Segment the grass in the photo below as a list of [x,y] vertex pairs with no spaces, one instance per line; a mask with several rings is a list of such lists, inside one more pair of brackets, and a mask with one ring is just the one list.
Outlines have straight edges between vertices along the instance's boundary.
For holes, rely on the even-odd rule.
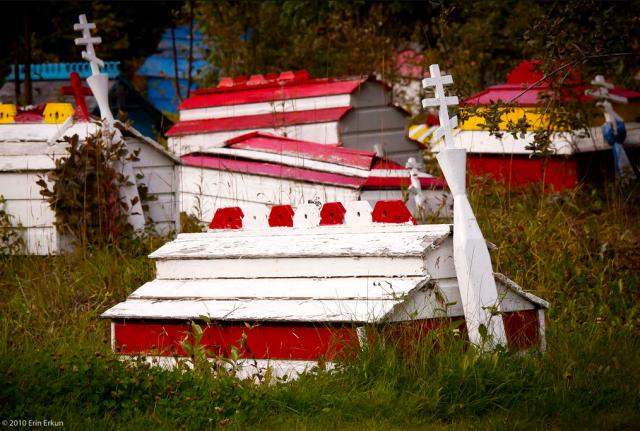
[[257,386],[223,374],[213,377],[207,371],[164,371],[138,363],[121,362],[110,354],[108,326],[97,315],[154,276],[152,263],[144,256],[159,244],[149,241],[55,257],[0,257],[0,369],[0,419],[46,419],[63,421],[67,429],[291,429],[310,430],[577,429],[640,429],[640,283],[640,217],[640,188],[634,187],[585,190],[553,196],[540,194],[535,190],[517,193],[489,183],[473,186],[469,193],[486,237],[499,247],[493,254],[494,267],[553,304],[548,314],[548,353],[498,352],[480,357],[447,332],[433,333],[415,345],[375,345],[338,366],[337,371],[309,374],[292,383]]

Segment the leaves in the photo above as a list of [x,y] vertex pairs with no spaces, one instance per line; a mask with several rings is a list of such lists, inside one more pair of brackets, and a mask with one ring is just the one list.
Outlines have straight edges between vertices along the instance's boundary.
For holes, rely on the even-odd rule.
[[77,135],[65,138],[68,144],[66,156],[56,160],[54,169],[47,174],[48,180],[54,184],[51,190],[43,177],[36,182],[42,188],[40,193],[49,203],[56,215],[55,225],[60,233],[70,235],[83,245],[90,244],[104,245],[116,242],[133,231],[127,221],[127,213],[129,205],[120,198],[119,188],[128,183],[129,179],[113,167],[116,162],[124,160],[136,160],[137,154],[133,153],[129,156],[124,141],[112,142],[113,135],[105,136],[101,129],[94,135],[88,136],[85,142],[81,143]]

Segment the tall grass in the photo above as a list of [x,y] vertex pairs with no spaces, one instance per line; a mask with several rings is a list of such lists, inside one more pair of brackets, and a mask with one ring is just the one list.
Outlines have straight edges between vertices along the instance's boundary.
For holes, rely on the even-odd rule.
[[488,182],[471,187],[470,196],[487,239],[499,246],[493,253],[494,266],[526,288],[550,301],[547,353],[498,352],[480,357],[446,329],[428,334],[418,342],[374,344],[339,365],[335,371],[310,374],[290,383],[257,386],[223,374],[216,377],[198,372],[164,371],[118,360],[110,354],[108,326],[96,317],[153,276],[153,265],[144,255],[158,244],[138,243],[119,248],[84,250],[74,255],[46,257],[0,257],[0,371],[4,379],[0,389],[0,418],[34,418],[60,420],[70,429],[203,429],[221,427],[236,429],[632,429],[640,429],[640,254],[637,243],[640,238],[640,191],[638,187],[593,189],[554,195],[510,191]]

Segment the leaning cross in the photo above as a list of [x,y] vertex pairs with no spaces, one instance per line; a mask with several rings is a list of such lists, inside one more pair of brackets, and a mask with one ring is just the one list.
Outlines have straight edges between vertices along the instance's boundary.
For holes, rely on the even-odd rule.
[[457,126],[457,117],[449,118],[448,107],[458,104],[458,97],[445,95],[444,86],[454,83],[451,75],[441,76],[439,66],[435,64],[430,66],[430,78],[423,79],[423,87],[434,87],[435,98],[422,100],[423,108],[434,107],[439,108],[440,126],[433,135],[438,139],[444,136],[445,148],[438,153],[437,159],[454,198],[453,233],[453,247],[454,263],[469,340],[483,350],[489,350],[500,345],[505,346],[507,342],[503,321],[499,313],[500,304],[489,253],[483,236],[466,194],[466,149],[455,147],[452,130]]
[[104,62],[95,55],[94,44],[98,46],[102,41],[100,37],[92,37],[91,33],[96,27],[95,23],[88,23],[85,14],[81,14],[79,17],[79,23],[74,24],[74,30],[78,31],[82,31],[82,38],[75,38],[75,45],[86,45],[86,50],[81,52],[82,58],[89,61],[93,75],[98,75],[100,73],[99,67],[104,67]]
[[422,80],[423,88],[434,87],[435,98],[425,99],[422,100],[423,108],[435,107],[439,107],[439,113],[440,127],[433,133],[433,137],[436,141],[444,136],[445,140],[445,144],[447,148],[454,148],[452,129],[457,127],[457,115],[450,119],[448,115],[448,106],[458,105],[459,101],[457,96],[445,96],[444,85],[449,85],[453,83],[452,75],[447,75],[441,76],[440,72],[439,65],[435,64],[430,66],[430,77]]

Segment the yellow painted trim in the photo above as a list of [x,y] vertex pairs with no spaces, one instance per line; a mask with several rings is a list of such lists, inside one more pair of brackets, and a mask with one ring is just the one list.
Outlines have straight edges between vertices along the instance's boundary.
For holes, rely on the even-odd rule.
[[0,124],[10,124],[15,122],[15,117],[17,113],[17,108],[15,104],[0,104]]
[[52,124],[57,124],[64,123],[68,118],[74,114],[74,109],[71,103],[47,103],[43,113],[45,123]]
[[[507,124],[510,122],[517,123],[519,119],[526,117],[526,120],[530,125],[531,130],[546,128],[548,124],[548,120],[544,114],[540,114],[538,110],[534,108],[521,108],[517,107],[508,112],[501,114],[501,122],[499,125],[499,130],[507,130]],[[460,125],[461,130],[488,130],[480,126],[486,124],[484,117],[477,115],[479,116],[472,116]]]

